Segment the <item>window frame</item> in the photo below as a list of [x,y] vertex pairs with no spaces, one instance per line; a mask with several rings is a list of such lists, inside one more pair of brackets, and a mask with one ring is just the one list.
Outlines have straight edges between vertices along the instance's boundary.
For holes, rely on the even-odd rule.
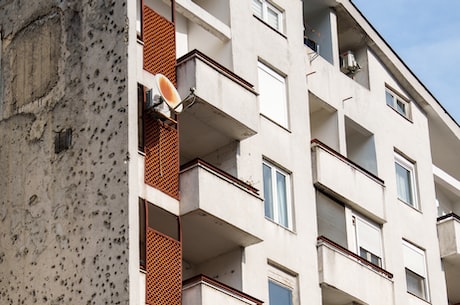
[[[356,254],[368,261],[376,265],[381,268],[384,268],[384,253],[383,244],[382,227],[376,223],[365,218],[355,213],[353,213],[352,217],[354,226],[356,245]],[[363,245],[362,238],[360,238],[360,232],[358,228],[358,222],[361,222],[366,225],[374,229],[378,232],[380,240],[379,241],[379,252],[381,253],[376,253],[372,252]],[[373,257],[377,258],[377,263],[372,260]],[[366,255],[364,257],[362,254],[362,250],[364,250]]]
[[[292,185],[291,178],[291,174],[287,171],[264,159],[262,163],[262,174],[264,190],[264,213],[266,218],[283,227],[290,230],[293,230],[292,198],[291,189]],[[278,201],[277,174],[279,173],[285,177],[285,189],[286,219],[287,225],[284,224],[280,211],[281,204]],[[271,210],[272,208],[273,217],[268,216],[267,211],[266,184],[264,172],[264,166],[270,167],[271,185],[271,192],[272,203]]]
[[[254,16],[262,21],[272,28],[281,33],[284,33],[284,11],[278,6],[274,4],[270,1],[264,0],[252,0],[252,5],[251,5],[253,16]],[[273,11],[276,14],[277,18],[277,26],[273,25],[268,19],[268,12],[269,10]],[[254,9],[255,3],[259,3],[260,7],[261,15],[259,16]]]
[[[261,114],[265,117],[284,128],[289,128],[289,112],[288,103],[287,84],[286,77],[275,70],[263,62],[259,60],[257,65],[258,79],[259,103],[259,109]],[[274,95],[268,93],[264,94],[261,89],[261,83],[263,75],[262,73],[264,73],[271,77],[282,85],[283,92],[281,92],[282,100],[275,99],[269,98]],[[272,108],[277,110],[274,114]],[[267,81],[271,81],[268,78]]]
[[[405,118],[409,120],[412,120],[411,106],[411,103],[409,99],[405,98],[400,94],[396,93],[395,90],[394,90],[387,87],[385,89],[385,101],[387,105],[399,114]],[[404,106],[404,111],[400,111],[400,107],[398,107],[399,102],[400,103]],[[390,105],[388,97],[391,96],[391,103]]]
[[272,300],[271,297],[272,296],[270,286],[271,288],[271,284],[276,286],[289,292],[290,296],[290,301],[288,305],[293,305],[293,289],[269,277],[268,282],[269,300],[269,304],[271,305],[275,305]]
[[[407,267],[407,264],[403,255],[404,266],[405,270],[406,284],[406,292],[428,302],[430,301],[429,287],[428,280],[428,272],[426,262],[426,255],[424,250],[415,245],[408,241],[403,240],[403,246],[407,248],[412,251],[414,251],[422,257],[423,261],[423,269],[424,275],[420,274],[413,270]],[[408,279],[407,275],[409,271],[411,273],[417,277],[422,280],[422,284],[421,289],[422,287],[421,295],[416,292],[409,290],[410,288],[408,284]],[[405,251],[403,247],[403,252]]]
[[[403,202],[407,205],[417,210],[420,210],[420,206],[417,193],[417,185],[416,168],[416,164],[401,154],[395,151],[394,154],[395,171],[396,191],[398,199]],[[409,172],[410,181],[410,194],[413,202],[410,202],[400,196],[397,171],[396,166],[398,165]]]
[[269,259],[267,260],[268,266],[267,273],[268,277],[267,281],[268,299],[270,305],[274,305],[270,301],[270,282],[277,286],[285,289],[290,292],[290,305],[299,305],[298,294],[298,274],[295,272]]

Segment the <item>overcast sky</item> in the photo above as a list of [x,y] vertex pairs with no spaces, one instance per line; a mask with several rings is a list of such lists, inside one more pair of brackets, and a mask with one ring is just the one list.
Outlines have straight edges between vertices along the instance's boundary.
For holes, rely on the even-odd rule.
[[460,0],[351,0],[380,34],[443,106],[455,119],[460,125]]

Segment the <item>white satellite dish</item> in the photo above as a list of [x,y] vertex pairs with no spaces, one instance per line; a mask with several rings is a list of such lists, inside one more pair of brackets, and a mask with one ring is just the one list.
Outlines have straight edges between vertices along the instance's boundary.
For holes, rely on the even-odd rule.
[[179,94],[176,89],[172,83],[167,77],[162,74],[156,74],[154,78],[154,87],[147,91],[147,101],[146,108],[148,109],[152,108],[159,112],[169,117],[171,111],[175,113],[180,113],[183,108],[181,98]]

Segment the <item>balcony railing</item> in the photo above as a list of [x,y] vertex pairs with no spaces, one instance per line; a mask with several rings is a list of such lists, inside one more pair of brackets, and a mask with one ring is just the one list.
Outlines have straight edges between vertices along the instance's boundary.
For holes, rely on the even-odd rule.
[[[389,305],[393,304],[393,275],[389,272],[378,266],[362,258],[356,254],[322,236],[318,238],[317,250],[318,248],[318,263],[320,282],[323,292],[323,300],[326,304],[333,300],[338,304],[346,304],[354,302],[365,304],[385,305]],[[351,279],[360,279],[358,281]]]
[[184,256],[188,261],[198,263],[240,247],[248,246],[262,241],[264,220],[263,213],[263,201],[258,195],[257,189],[202,160],[197,159],[183,166],[180,172],[180,191],[181,195],[180,212],[182,223]]
[[236,305],[262,305],[263,302],[245,293],[239,291],[229,286],[203,275],[200,275],[183,282],[183,296],[182,305],[194,305],[198,304],[203,305],[213,305],[217,304]]
[[316,187],[338,199],[345,202],[357,210],[364,213],[371,214],[384,222],[384,190],[385,188],[384,181],[354,162],[339,153],[318,140],[315,139],[311,141],[312,147],[313,181]]

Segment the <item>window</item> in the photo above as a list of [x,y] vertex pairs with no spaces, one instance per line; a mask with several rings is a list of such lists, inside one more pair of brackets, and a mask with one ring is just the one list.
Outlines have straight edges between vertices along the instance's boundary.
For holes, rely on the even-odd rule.
[[290,175],[269,163],[265,162],[263,164],[264,199],[265,207],[265,216],[279,224],[287,228],[292,228],[290,199]]
[[410,105],[409,101],[401,97],[388,89],[386,89],[386,104],[391,107],[398,112],[398,113],[407,118],[410,119]]
[[175,215],[141,198],[138,198],[138,206],[139,210],[138,215],[139,219],[139,262],[142,269],[146,269],[146,259],[148,242],[147,237],[147,230],[150,229],[154,230],[175,240],[179,241],[181,232],[179,218]]
[[397,192],[398,198],[407,204],[415,208],[418,208],[417,203],[416,192],[415,167],[413,163],[397,153],[395,153],[395,170],[396,176]]
[[283,29],[283,12],[279,9],[269,2],[265,0],[252,0],[252,6],[253,14],[257,17],[265,22],[270,26],[275,29],[282,33]]
[[355,226],[355,230],[357,245],[357,252],[361,257],[374,264],[382,268],[382,260],[383,254],[382,247],[381,230],[379,226],[371,221],[359,216],[355,215],[353,217],[353,222]]
[[292,305],[292,291],[288,288],[284,286],[279,284],[272,280],[269,280],[269,304],[272,305]]
[[298,304],[297,291],[298,284],[297,281],[297,274],[280,266],[280,265],[269,260],[268,265],[268,271],[267,269],[268,278],[269,305],[289,305]]
[[260,112],[277,123],[286,128],[288,124],[287,107],[287,102],[285,78],[267,66],[259,62],[258,65],[259,97],[260,105]]
[[137,0],[136,3],[136,27],[137,37],[141,39],[142,39],[142,15],[143,13],[142,0]]
[[403,241],[403,255],[405,270],[406,278],[407,292],[425,300],[428,300],[428,292],[427,277],[425,256],[425,252],[421,249],[406,241]]
[[143,85],[139,84],[138,85],[138,91],[137,89],[138,97],[138,147],[139,151],[145,152],[144,151],[144,104],[145,106],[144,98],[145,92],[144,94],[145,89]]

